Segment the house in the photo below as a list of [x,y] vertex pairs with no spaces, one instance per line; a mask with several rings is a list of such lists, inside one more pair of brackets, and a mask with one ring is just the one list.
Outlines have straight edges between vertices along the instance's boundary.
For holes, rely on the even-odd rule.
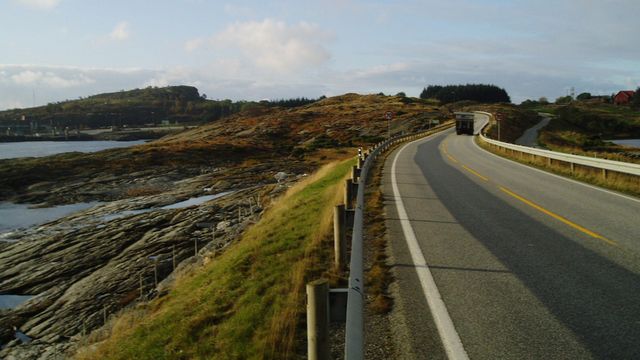
[[613,99],[613,103],[617,105],[629,104],[632,98],[636,92],[629,90],[626,91],[620,91],[615,95]]

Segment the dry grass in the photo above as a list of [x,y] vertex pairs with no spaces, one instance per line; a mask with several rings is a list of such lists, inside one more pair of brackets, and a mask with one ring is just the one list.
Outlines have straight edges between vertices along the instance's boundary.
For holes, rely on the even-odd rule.
[[371,266],[366,275],[367,290],[368,296],[371,300],[368,305],[373,312],[377,314],[385,314],[392,310],[393,302],[388,292],[388,287],[393,280],[390,269],[387,262],[387,243],[383,194],[381,186],[382,174],[382,168],[384,164],[386,155],[376,161],[371,173],[372,174],[368,182],[367,191],[365,195],[367,212],[365,214],[365,232],[367,241],[371,251]]
[[240,241],[196,273],[184,275],[178,278],[170,294],[119,318],[115,323],[108,339],[79,351],[77,359],[207,359],[211,358],[232,359],[294,359],[304,352],[304,308],[304,284],[323,275],[330,266],[331,246],[323,243],[330,242],[333,206],[339,201],[341,185],[352,167],[353,159],[328,166],[291,189],[264,214],[260,222],[245,232]]

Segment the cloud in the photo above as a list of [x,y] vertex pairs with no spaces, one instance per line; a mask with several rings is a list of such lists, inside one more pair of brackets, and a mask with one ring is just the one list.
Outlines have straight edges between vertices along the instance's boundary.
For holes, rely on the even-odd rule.
[[213,48],[242,61],[258,69],[271,71],[281,74],[316,68],[326,63],[332,57],[324,45],[331,37],[327,32],[323,31],[316,25],[304,22],[293,25],[289,25],[284,22],[267,19],[260,22],[252,21],[236,23],[206,39],[198,38],[190,40],[185,43],[185,49],[192,51],[199,49],[207,45]]
[[36,85],[54,88],[65,88],[95,83],[95,80],[82,73],[76,74],[69,74],[67,77],[61,76],[51,71],[42,72],[44,71],[23,70],[10,76],[10,79],[17,85]]
[[197,50],[197,49],[202,47],[206,40],[203,38],[196,38],[186,41],[184,47],[186,51],[191,52]]
[[34,9],[43,10],[47,10],[52,9],[58,6],[61,0],[14,0],[14,2],[23,6]]
[[0,64],[0,109],[14,107],[20,104],[32,104],[33,93],[35,91],[38,105],[95,94],[139,87],[148,79],[156,75],[152,70],[135,69],[86,68],[65,66],[27,65]]
[[130,36],[129,24],[127,22],[123,21],[116,25],[109,35],[109,38],[113,40],[119,41],[123,41],[129,38]]

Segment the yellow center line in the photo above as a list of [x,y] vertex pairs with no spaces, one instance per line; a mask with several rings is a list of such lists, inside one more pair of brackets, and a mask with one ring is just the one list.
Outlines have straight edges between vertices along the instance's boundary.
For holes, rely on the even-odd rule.
[[472,169],[465,165],[462,165],[463,168],[481,179],[488,182],[489,180],[488,178],[484,176]]
[[457,163],[458,163],[458,160],[451,156],[452,155],[447,154],[447,156],[452,162]]
[[565,218],[560,215],[554,213],[515,193],[504,187],[500,186],[500,190],[509,195],[517,199],[535,209],[564,223],[565,224],[590,236],[600,240],[610,245],[615,246],[619,245],[615,241],[608,239],[601,235],[597,233],[583,227]]

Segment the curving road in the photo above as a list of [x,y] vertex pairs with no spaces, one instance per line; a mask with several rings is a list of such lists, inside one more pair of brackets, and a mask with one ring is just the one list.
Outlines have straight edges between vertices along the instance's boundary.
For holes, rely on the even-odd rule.
[[534,126],[528,129],[524,132],[522,136],[515,140],[515,144],[532,147],[538,147],[537,139],[539,131],[543,128],[548,125],[552,117],[548,114],[539,114],[542,115],[547,115],[542,117],[542,120]]
[[470,136],[457,136],[450,130],[438,135],[408,144],[392,154],[385,165],[384,185],[392,267],[396,280],[394,287],[395,309],[392,317],[397,346],[404,358],[541,359],[631,359],[640,357],[640,201],[555,176],[494,156],[477,147]]

